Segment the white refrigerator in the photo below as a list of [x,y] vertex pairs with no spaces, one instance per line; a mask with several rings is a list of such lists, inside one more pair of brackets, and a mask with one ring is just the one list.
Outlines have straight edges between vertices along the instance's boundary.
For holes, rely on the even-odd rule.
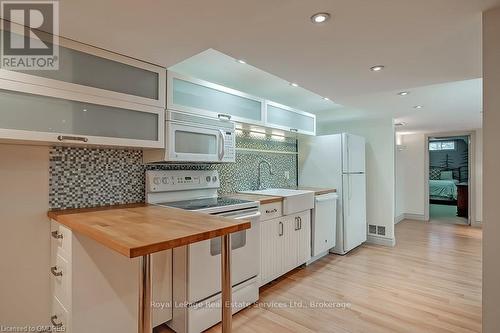
[[367,237],[366,206],[365,139],[359,136],[344,133],[339,134],[311,137],[300,137],[298,141],[299,161],[299,172],[298,181],[300,186],[325,187],[332,187],[337,189],[338,198],[337,213],[336,238],[335,246],[330,252],[343,255],[366,241]]

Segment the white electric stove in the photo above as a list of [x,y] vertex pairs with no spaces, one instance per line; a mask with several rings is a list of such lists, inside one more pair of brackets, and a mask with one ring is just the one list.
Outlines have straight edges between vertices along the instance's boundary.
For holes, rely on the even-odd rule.
[[[217,170],[191,171],[146,171],[146,202],[157,205],[238,219],[251,220],[252,228],[231,235],[232,260],[233,314],[258,300],[258,282],[260,253],[259,236],[259,227],[260,215],[258,202],[218,197],[217,192],[220,186],[219,176]],[[173,319],[166,324],[178,333],[198,333],[216,324],[221,321],[220,301],[221,297],[221,278],[220,237],[179,248],[173,249]]]

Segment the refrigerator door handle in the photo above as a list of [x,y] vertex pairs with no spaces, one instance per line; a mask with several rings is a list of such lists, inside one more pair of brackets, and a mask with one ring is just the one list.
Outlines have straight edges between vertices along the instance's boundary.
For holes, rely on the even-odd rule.
[[352,184],[352,180],[349,174],[349,202],[351,201],[352,197],[352,190],[351,192]]
[[347,214],[349,217],[350,215],[350,199],[351,195],[350,180],[350,176],[351,175],[347,174],[347,199],[348,199],[346,204]]
[[350,151],[349,142],[349,138],[348,134],[345,135],[346,139],[345,141],[347,154],[346,158],[346,162],[347,164],[345,172],[350,172]]

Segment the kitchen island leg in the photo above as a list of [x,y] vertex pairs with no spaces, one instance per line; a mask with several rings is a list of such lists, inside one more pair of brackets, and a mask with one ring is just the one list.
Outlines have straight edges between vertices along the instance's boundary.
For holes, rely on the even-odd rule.
[[222,333],[232,333],[232,296],[231,273],[231,239],[230,234],[227,234],[222,236],[221,263],[221,270],[222,292]]
[[150,254],[142,256],[140,259],[139,294],[139,308],[138,333],[152,333],[151,303],[152,297],[152,291],[151,256]]

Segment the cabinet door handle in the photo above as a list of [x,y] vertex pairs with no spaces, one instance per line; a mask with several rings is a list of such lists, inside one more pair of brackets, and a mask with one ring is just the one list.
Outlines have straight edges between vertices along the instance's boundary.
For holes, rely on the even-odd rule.
[[51,271],[53,275],[57,277],[58,276],[62,276],[63,274],[63,272],[61,271],[57,271],[57,266],[53,266],[52,268],[51,266]]
[[53,238],[58,239],[63,239],[63,234],[61,234],[56,230],[57,231],[52,231],[51,234]]
[[266,210],[265,212],[267,213],[265,214],[276,213],[277,211],[277,209],[275,208],[271,210]]
[[231,120],[231,115],[225,114],[218,114],[218,118],[220,119],[222,118],[226,118],[228,121]]
[[56,138],[60,141],[75,141],[88,142],[88,138],[84,137],[72,136],[66,136],[60,135]]
[[52,325],[57,328],[59,328],[63,326],[63,323],[61,322],[56,322],[57,318],[58,319],[57,315],[53,315],[50,320],[51,320]]
[[294,218],[295,222],[295,226],[294,230],[296,231],[299,230],[299,224],[298,217],[296,217]]
[[302,228],[302,221],[301,217],[298,217],[299,225],[299,230],[303,229]]
[[283,223],[281,222],[279,222],[279,234],[280,238],[282,235],[283,237],[284,231]]
[[298,129],[297,128],[290,128],[290,132],[296,132],[294,133],[298,132]]

